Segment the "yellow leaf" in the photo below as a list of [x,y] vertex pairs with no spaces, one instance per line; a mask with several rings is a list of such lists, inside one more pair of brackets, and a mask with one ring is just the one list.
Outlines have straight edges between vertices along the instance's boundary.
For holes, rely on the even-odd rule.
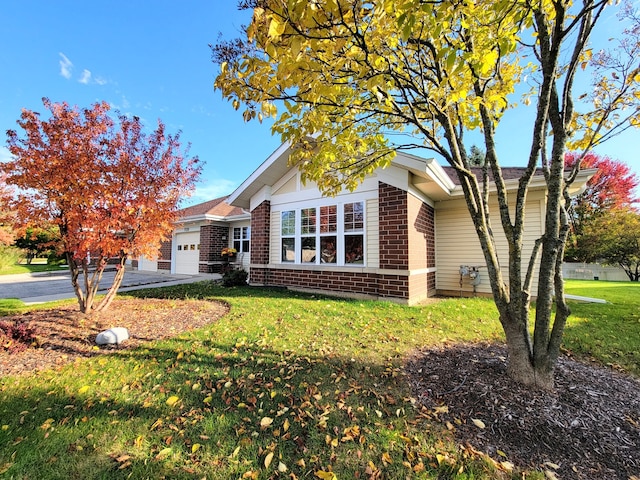
[[273,423],[273,419],[269,417],[265,417],[260,420],[260,425],[262,428],[266,428],[268,427]]
[[472,419],[472,421],[476,427],[481,428],[479,429],[483,429],[485,428],[485,424],[482,420],[478,419]]
[[284,33],[285,28],[285,24],[280,22],[278,18],[272,17],[269,27],[268,36],[271,38],[276,38],[280,36]]
[[169,406],[173,406],[174,405],[179,401],[179,397],[177,396],[171,396],[166,400],[166,404]]
[[393,462],[392,457],[391,459],[390,455],[386,452],[382,454],[382,461],[385,466],[388,464],[392,464]]
[[315,474],[317,477],[323,480],[337,480],[337,479],[336,475],[332,472],[320,471],[316,471]]
[[195,453],[200,449],[201,445],[202,444],[196,443],[192,445],[191,449],[192,453]]
[[288,419],[285,419],[283,426],[284,433],[285,432],[287,432],[290,426]]
[[265,468],[269,468],[274,456],[274,454],[273,452],[269,452],[266,456],[264,462],[264,464]]
[[90,389],[90,386],[86,385],[82,387],[78,390],[79,395],[80,394],[82,394],[86,392]]
[[164,458],[171,454],[172,452],[172,448],[166,447],[168,448],[165,448],[158,453],[155,458],[158,459]]
[[278,466],[278,470],[281,474],[282,473],[286,472],[288,468],[287,467],[283,462],[279,462]]

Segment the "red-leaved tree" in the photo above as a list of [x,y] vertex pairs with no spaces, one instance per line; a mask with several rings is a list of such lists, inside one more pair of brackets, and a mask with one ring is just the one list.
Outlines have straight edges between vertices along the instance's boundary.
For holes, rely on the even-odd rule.
[[565,164],[568,169],[572,169],[579,160],[583,169],[596,169],[596,172],[587,183],[585,190],[580,194],[573,197],[570,210],[570,216],[573,238],[572,244],[568,246],[565,256],[566,260],[587,261],[587,255],[579,248],[577,240],[584,232],[586,225],[613,210],[622,209],[633,209],[638,206],[640,200],[634,196],[634,189],[640,184],[640,180],[632,170],[623,162],[604,156],[589,152],[581,159],[582,155],[575,152],[568,152],[565,156]]
[[[114,119],[106,102],[98,103],[89,108],[80,110],[65,103],[53,103],[43,98],[44,105],[50,112],[50,118],[42,120],[39,113],[24,109],[18,123],[25,135],[9,129],[7,145],[14,158],[0,167],[7,174],[7,183],[19,189],[14,204],[21,225],[37,226],[52,223],[60,229],[62,248],[69,264],[72,284],[82,312],[104,309],[111,303],[124,277],[126,258],[142,255],[153,257],[157,254],[161,241],[169,236],[177,216],[180,199],[192,191],[201,170],[197,157],[188,158],[188,149],[182,152],[179,136],[167,134],[161,120],[154,131],[146,134],[139,119],[119,115]],[[118,258],[115,280],[106,296],[95,307],[93,302],[108,259]]]

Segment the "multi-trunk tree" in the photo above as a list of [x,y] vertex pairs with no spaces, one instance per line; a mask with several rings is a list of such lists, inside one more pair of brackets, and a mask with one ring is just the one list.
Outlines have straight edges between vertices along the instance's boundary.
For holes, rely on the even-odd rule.
[[[524,384],[550,388],[569,309],[565,301],[560,265],[568,232],[567,192],[578,171],[565,172],[564,161],[566,146],[586,150],[623,124],[638,124],[638,22],[630,8],[625,11],[633,24],[614,54],[597,54],[588,49],[588,40],[609,2],[602,0],[433,1],[415,0],[242,0],[239,7],[253,9],[253,17],[242,38],[220,42],[213,46],[213,59],[221,65],[215,85],[248,120],[273,117],[273,131],[295,147],[290,162],[300,168],[304,179],[313,180],[326,194],[337,193],[343,186],[353,188],[374,169],[388,165],[397,150],[425,148],[440,155],[457,173],[485,257],[489,278],[509,350],[509,374]],[[514,92],[534,84],[525,101],[534,111],[530,125],[519,125],[518,133],[530,146],[516,195],[508,196],[496,147],[496,133],[501,127],[502,114],[515,105]],[[548,181],[544,231],[528,259],[523,253],[525,206],[529,184],[539,171]],[[494,182],[499,208],[498,221],[509,244],[509,260],[499,260],[492,220],[489,214],[489,172]],[[479,129],[484,142],[484,173],[478,178],[473,173],[465,134]],[[597,76],[596,87],[578,101],[586,113],[578,112],[574,90],[575,75],[593,65]],[[537,294],[533,333],[530,328],[530,301]],[[534,265],[538,267],[538,284],[532,285]]]
[[[0,166],[7,176],[7,183],[19,188],[13,204],[19,221],[24,226],[56,225],[60,232],[62,252],[66,255],[71,274],[71,279],[82,313],[107,308],[124,278],[126,258],[142,255],[153,257],[157,255],[160,242],[171,234],[181,198],[192,191],[200,172],[199,160],[182,151],[178,135],[169,135],[160,120],[156,129],[146,134],[139,119],[120,115],[113,119],[107,102],[97,103],[90,108],[80,110],[65,103],[53,103],[43,98],[44,107],[50,111],[50,117],[44,120],[35,112],[24,109],[18,123],[23,135],[9,129],[7,147],[14,158]],[[101,301],[94,305],[99,283],[105,268],[112,260],[117,270],[113,284]]]

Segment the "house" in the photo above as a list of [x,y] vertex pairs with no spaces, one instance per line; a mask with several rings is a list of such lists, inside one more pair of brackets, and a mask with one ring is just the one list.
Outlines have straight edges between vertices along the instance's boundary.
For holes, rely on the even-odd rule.
[[143,257],[133,262],[132,266],[140,270],[165,272],[175,274],[219,273],[230,258],[220,255],[225,247],[234,247],[237,253],[231,261],[248,270],[249,266],[250,234],[250,213],[242,208],[232,206],[226,201],[228,197],[222,197],[209,201],[188,207],[180,211],[180,219],[170,241],[162,242],[159,259],[147,259]]
[[[227,199],[230,204],[251,211],[251,244],[250,283],[256,285],[275,285],[311,291],[365,298],[381,298],[412,304],[438,294],[451,295],[491,294],[484,259],[466,204],[462,190],[452,169],[441,167],[436,161],[399,152],[389,168],[376,170],[354,192],[344,191],[335,197],[323,197],[314,184],[301,182],[299,170],[288,165],[290,147],[284,143]],[[546,183],[540,174],[532,180],[526,206],[526,231],[524,251],[527,256],[543,232]],[[515,192],[522,169],[503,169],[508,188]],[[496,223],[495,230],[503,265],[507,264],[507,243]],[[581,172],[575,188],[584,185],[592,172]],[[494,222],[499,222],[496,200],[493,214]]]
[[[298,169],[289,165],[290,147],[285,143],[269,156],[229,197],[215,200],[211,210],[204,204],[185,209],[181,228],[176,230],[171,247],[166,247],[158,266],[176,273],[194,271],[194,260],[187,266],[181,266],[185,253],[199,248],[198,272],[215,271],[221,260],[219,253],[223,246],[237,247],[239,241],[246,241],[246,248],[241,248],[244,268],[249,271],[249,284],[280,287],[359,298],[384,299],[413,305],[435,295],[487,295],[491,293],[484,259],[477,236],[469,215],[463,193],[453,169],[441,166],[435,161],[400,152],[389,167],[375,171],[353,192],[345,190],[334,197],[324,197],[313,183],[302,183]],[[541,174],[532,180],[526,206],[524,253],[528,256],[536,239],[540,237],[544,229],[545,181]],[[493,206],[493,218],[502,265],[507,265],[507,244],[500,227],[496,201]],[[510,191],[516,191],[522,168],[502,169]],[[576,183],[576,190],[589,178],[591,172],[582,172]]]

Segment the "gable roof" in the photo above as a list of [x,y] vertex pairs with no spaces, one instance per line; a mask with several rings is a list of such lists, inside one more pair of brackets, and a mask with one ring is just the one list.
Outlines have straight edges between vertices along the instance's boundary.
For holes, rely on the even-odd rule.
[[[398,152],[392,163],[398,167],[405,169],[411,173],[413,186],[435,201],[442,201],[463,195],[462,187],[454,168],[449,166],[442,166],[433,158],[427,159],[409,154],[405,152]],[[287,173],[291,167],[288,161],[291,151],[291,143],[283,143],[226,199],[229,204],[248,209],[252,208],[251,203],[253,197],[262,191],[266,196],[270,195],[271,187]],[[502,167],[502,174],[508,189],[517,188],[518,182],[526,167]],[[587,181],[593,174],[595,170],[582,170],[579,174],[571,189],[573,195],[584,187]],[[546,188],[546,182],[540,168],[535,172],[531,188]],[[472,168],[473,172],[478,178],[482,178],[482,168]],[[491,172],[488,177],[493,180]]]
[[222,220],[229,219],[233,217],[241,217],[250,215],[244,209],[231,205],[226,201],[230,196],[225,196],[198,204],[190,206],[180,210],[180,221],[208,219],[215,220]]
[[[291,143],[283,143],[229,196],[228,200],[230,204],[246,208],[251,208],[251,199],[263,189],[268,190],[289,171],[291,167],[288,161],[291,151]],[[422,179],[423,186],[419,188],[432,197],[444,198],[448,196],[455,185],[439,164],[433,158],[427,159],[399,151],[392,163],[409,171]]]

